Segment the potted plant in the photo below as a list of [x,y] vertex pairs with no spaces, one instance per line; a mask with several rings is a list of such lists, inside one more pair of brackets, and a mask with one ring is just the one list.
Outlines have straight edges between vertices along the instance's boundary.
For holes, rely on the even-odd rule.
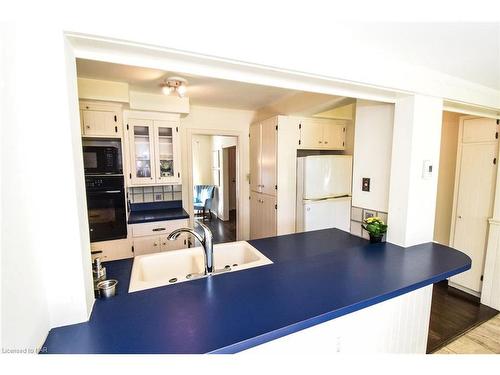
[[382,238],[387,230],[387,225],[378,217],[371,217],[364,220],[364,225],[362,226],[369,234],[371,243],[376,243],[381,242]]

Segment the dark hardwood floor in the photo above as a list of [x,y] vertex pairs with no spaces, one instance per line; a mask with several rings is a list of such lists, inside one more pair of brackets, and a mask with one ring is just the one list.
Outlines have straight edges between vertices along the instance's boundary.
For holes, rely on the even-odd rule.
[[[208,218],[203,221],[201,217],[196,217],[196,220],[201,222],[209,227],[213,235],[213,239],[214,243],[219,243],[236,241],[236,210],[229,210],[229,221],[223,221],[217,218],[213,214],[211,221]],[[200,233],[202,233],[200,226],[195,226],[195,230]]]
[[427,353],[431,353],[443,347],[448,343],[471,329],[497,315],[498,311],[480,303],[478,298],[452,287],[448,286],[447,280],[434,284],[431,311],[429,333],[427,345]]

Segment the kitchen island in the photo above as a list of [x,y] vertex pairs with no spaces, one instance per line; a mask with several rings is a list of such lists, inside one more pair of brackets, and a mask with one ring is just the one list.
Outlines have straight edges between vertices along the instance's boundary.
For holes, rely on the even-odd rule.
[[[459,251],[434,243],[430,243],[404,248],[388,243],[371,244],[366,240],[336,229],[329,229],[248,241],[274,263],[273,264],[132,293],[127,293],[132,263],[132,259],[106,263],[108,278],[118,278],[120,285],[117,296],[108,300],[96,300],[89,322],[51,329],[44,346],[46,353],[233,353],[245,350],[288,351],[299,350],[316,352],[320,349],[310,345],[319,336],[332,335],[330,351],[350,352],[354,341],[366,336],[365,343],[374,342],[373,351],[406,352],[424,352],[429,319],[432,284],[469,269],[471,265],[471,259]],[[403,326],[409,327],[416,332],[409,333]],[[369,346],[365,346],[366,352],[373,349]]]

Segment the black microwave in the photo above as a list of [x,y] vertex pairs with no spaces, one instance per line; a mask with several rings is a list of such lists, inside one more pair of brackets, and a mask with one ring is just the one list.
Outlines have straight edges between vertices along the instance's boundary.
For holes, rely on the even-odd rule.
[[83,154],[85,174],[122,174],[122,172],[119,154],[119,150],[117,147],[107,146],[83,146]]

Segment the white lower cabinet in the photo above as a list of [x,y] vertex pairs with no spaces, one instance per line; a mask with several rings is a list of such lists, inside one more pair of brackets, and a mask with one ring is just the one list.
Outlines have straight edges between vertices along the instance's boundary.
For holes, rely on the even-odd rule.
[[152,236],[150,237],[144,237],[134,238],[133,241],[134,251],[134,255],[142,255],[161,251],[160,248],[160,238],[157,236]]
[[127,239],[122,239],[106,241],[96,242],[91,243],[92,258],[100,257],[102,261],[109,261],[122,259],[129,258],[133,257],[132,246],[132,238],[125,238]]
[[250,209],[251,213],[250,218],[250,239],[255,239],[276,236],[277,232],[276,201],[276,197],[251,191],[250,196]]
[[189,247],[189,236],[183,233],[174,241],[169,241],[167,238],[169,233],[176,229],[183,227],[188,227],[188,219],[182,219],[180,220],[175,220],[155,222],[136,224],[131,224],[132,230],[133,251],[135,256],[165,251],[176,250]]

